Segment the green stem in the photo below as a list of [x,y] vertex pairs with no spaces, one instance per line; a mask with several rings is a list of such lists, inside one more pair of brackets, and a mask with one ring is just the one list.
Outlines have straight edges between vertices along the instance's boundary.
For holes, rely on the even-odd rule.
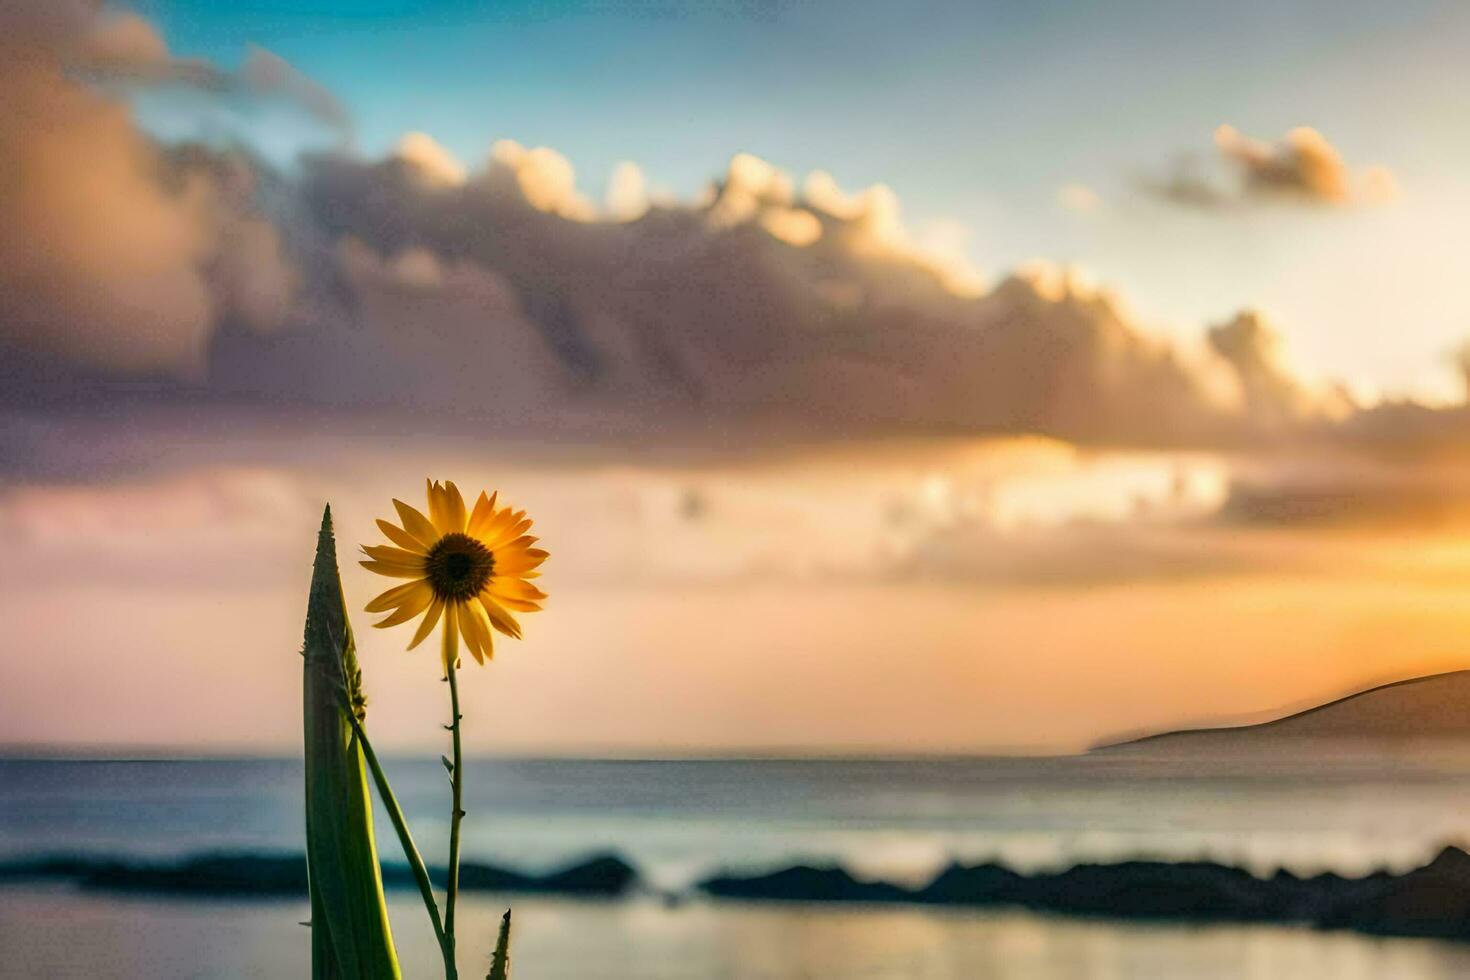
[[430,876],[408,828],[404,815],[389,784],[365,731],[350,708],[346,712],[354,733],[360,744],[376,787],[405,854],[429,915],[436,939],[442,950],[445,946],[446,936],[434,895]]
[[452,619],[446,623],[445,656],[448,683],[450,687],[452,718],[452,807],[445,919],[446,942],[452,957],[455,944],[455,917],[459,878],[460,837],[461,823],[464,813],[462,802],[462,769],[461,718],[457,677],[457,637]]
[[338,683],[342,709],[362,750],[382,802],[389,816],[420,891],[445,963],[446,980],[457,980],[457,968],[450,942],[441,921],[429,874],[408,828],[405,817],[378,759],[365,730],[356,714],[344,665],[338,658],[339,676]]

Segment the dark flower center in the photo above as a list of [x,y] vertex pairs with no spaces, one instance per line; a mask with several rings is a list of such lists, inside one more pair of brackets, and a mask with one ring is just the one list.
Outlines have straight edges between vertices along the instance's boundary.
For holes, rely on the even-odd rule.
[[436,595],[445,601],[465,601],[477,595],[489,581],[493,573],[494,559],[492,552],[479,541],[463,533],[452,533],[442,537],[429,551],[426,561],[427,578]]

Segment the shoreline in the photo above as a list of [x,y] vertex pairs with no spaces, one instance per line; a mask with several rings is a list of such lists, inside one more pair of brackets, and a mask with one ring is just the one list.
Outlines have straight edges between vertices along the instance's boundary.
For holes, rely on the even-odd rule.
[[[999,864],[951,864],[926,884],[916,887],[856,878],[842,866],[791,865],[765,874],[709,876],[680,893],[656,893],[671,905],[698,897],[734,901],[922,906],[981,909],[1019,908],[1069,916],[1128,921],[1289,925],[1348,930],[1371,935],[1470,940],[1470,854],[1451,845],[1425,865],[1402,873],[1379,871],[1356,878],[1330,872],[1304,877],[1282,869],[1266,878],[1237,867],[1213,862],[1124,861],[1106,864],[1079,863],[1063,871],[1025,874]],[[170,861],[53,854],[0,861],[0,887],[40,882],[69,882],[82,889],[133,894],[272,900],[306,898],[306,864],[302,854],[209,852]],[[616,854],[599,854],[541,874],[470,861],[461,868],[462,890],[611,899],[649,892],[636,868]],[[406,865],[388,863],[382,868],[385,889],[411,889],[415,885]],[[442,885],[445,869],[430,868],[431,877]]]
[[[56,854],[0,861],[0,887],[39,882],[69,882],[83,889],[137,894],[176,895],[270,900],[308,897],[306,860],[304,854],[232,852],[204,852],[173,860],[127,859]],[[637,870],[616,855],[602,854],[577,861],[541,875],[475,862],[461,863],[459,887],[465,891],[554,894],[614,898],[627,894],[637,882]],[[417,885],[407,864],[383,863],[382,872],[384,889],[415,889]],[[430,867],[430,878],[443,888],[448,875],[444,867]]]

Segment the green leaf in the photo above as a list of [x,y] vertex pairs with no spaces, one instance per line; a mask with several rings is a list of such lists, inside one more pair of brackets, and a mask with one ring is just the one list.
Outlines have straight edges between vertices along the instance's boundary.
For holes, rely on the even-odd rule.
[[486,980],[509,980],[510,974],[509,947],[512,910],[508,909],[502,917],[496,947],[492,956],[490,971],[487,975]]
[[360,720],[366,716],[361,677],[340,581],[330,511],[327,507],[319,533],[305,626],[303,702],[307,857],[312,913],[312,975],[316,980],[401,977],[388,919],[374,835],[371,806],[361,745],[354,736],[349,710]]
[[448,773],[452,776],[454,769],[453,764],[447,756],[441,755],[441,762]]

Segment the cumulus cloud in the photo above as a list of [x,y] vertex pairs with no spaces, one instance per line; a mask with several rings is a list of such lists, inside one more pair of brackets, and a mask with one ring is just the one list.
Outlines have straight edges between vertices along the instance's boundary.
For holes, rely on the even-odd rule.
[[402,162],[414,173],[431,183],[447,186],[457,186],[463,184],[467,175],[466,167],[456,157],[426,133],[412,132],[401,138],[393,150],[393,158]]
[[74,8],[73,18],[81,26],[67,41],[63,55],[69,69],[95,81],[124,85],[177,85],[201,89],[212,93],[283,102],[296,107],[345,136],[351,133],[351,117],[335,95],[278,55],[258,46],[248,46],[242,65],[231,72],[203,59],[180,57],[172,53],[154,25],[144,17],[126,10],[93,14],[88,4],[63,0],[61,6]]
[[1196,155],[1182,155],[1163,176],[1144,178],[1141,186],[1159,198],[1184,206],[1215,208],[1264,203],[1292,203],[1332,207],[1384,204],[1398,197],[1397,182],[1389,169],[1375,164],[1355,174],[1338,151],[1319,131],[1309,127],[1292,128],[1279,141],[1267,142],[1248,137],[1229,124],[1219,126],[1214,135],[1217,152],[1229,171],[1224,173],[1205,167]]
[[133,12],[117,11],[91,20],[90,24],[75,40],[67,60],[70,67],[98,79],[117,81],[178,82],[213,89],[222,89],[227,86],[226,75],[207,60],[174,57],[161,35],[149,20]]
[[1374,202],[1390,199],[1397,193],[1392,176],[1385,168],[1374,166],[1365,171],[1360,181],[1349,170],[1338,151],[1317,131],[1309,127],[1294,127],[1277,143],[1265,143],[1242,135],[1233,126],[1223,125],[1216,130],[1215,141],[1222,154],[1240,167],[1244,175],[1248,192],[1265,195],[1282,195],[1330,205],[1340,205],[1362,201]]
[[1240,385],[1241,396],[1249,413],[1263,426],[1283,428],[1314,419],[1338,419],[1350,414],[1356,407],[1347,392],[1335,387],[1319,390],[1308,384],[1286,366],[1279,334],[1258,311],[1242,311],[1229,321],[1212,327],[1207,334],[1211,348],[1230,364]]
[[[16,355],[58,357],[97,368],[132,374],[166,373],[197,378],[202,372],[213,327],[226,318],[263,330],[281,323],[292,285],[276,227],[254,212],[249,190],[255,172],[244,164],[227,173],[206,159],[207,154],[163,150],[137,130],[125,105],[74,79],[67,69],[72,53],[92,42],[95,21],[89,5],[60,3],[53,6],[11,4],[0,9],[0,88],[6,92],[6,112],[0,128],[0,324],[0,343]],[[111,64],[155,63],[168,57],[135,20],[123,20],[103,31]]]
[[489,175],[491,179],[504,175],[514,182],[524,200],[537,210],[575,221],[593,221],[597,216],[597,207],[577,189],[574,167],[562,154],[548,147],[525,148],[513,140],[499,140],[492,148]]
[[[1303,382],[1284,362],[1274,330],[1249,312],[1194,341],[1165,339],[1139,323],[1115,294],[1045,262],[1028,265],[991,286],[966,257],[967,228],[942,220],[911,229],[892,190],[882,185],[847,192],[825,171],[798,178],[751,154],[737,154],[704,194],[686,201],[653,194],[636,164],[618,165],[601,200],[583,191],[572,163],[554,149],[500,141],[479,164],[466,165],[424,133],[411,133],[381,160],[336,150],[307,157],[289,178],[238,152],[160,146],[136,130],[124,105],[66,70],[80,48],[115,77],[182,76],[206,70],[172,55],[145,20],[3,7],[10,27],[0,68],[13,111],[1,127],[0,342],[15,355],[4,368],[11,403],[33,390],[42,357],[53,397],[98,399],[107,393],[66,366],[189,379],[192,396],[248,403],[408,409],[471,428],[488,420],[533,434],[553,429],[620,435],[735,426],[772,434],[1039,433],[1094,443],[1167,446],[1244,444],[1349,431],[1366,414],[1340,392]],[[241,72],[259,89],[309,93],[288,67],[257,54]]]
[[[556,405],[544,420],[572,417],[663,428],[690,421],[747,419],[784,427],[855,431],[1038,431],[1091,440],[1170,443],[1220,440],[1255,424],[1231,362],[1206,348],[1184,349],[1141,330],[1113,295],[1058,269],[1037,265],[977,294],[945,259],[945,242],[904,228],[893,193],[883,187],[848,195],[823,173],[799,183],[764,160],[741,154],[702,200],[640,205],[641,217],[599,207],[580,191],[571,167],[558,153],[501,143],[483,169],[444,180],[442,162],[423,145],[378,162],[326,155],[309,162],[300,194],[319,240],[378,257],[374,280],[354,272],[295,339],[261,350],[237,345],[213,361],[217,381],[241,391],[272,376],[282,344],[351,346],[330,362],[361,366],[432,321],[470,350],[515,349]],[[398,355],[396,385],[363,385],[358,400],[418,404],[460,388],[439,379],[444,362]],[[435,293],[433,310],[363,298],[364,283],[386,280]],[[462,412],[503,412],[529,393],[509,378],[492,386],[494,410],[466,394]],[[487,289],[493,281],[506,302],[483,303],[458,291]],[[441,273],[450,266],[462,271],[452,283]],[[274,383],[272,398],[289,393]]]
[[633,161],[622,161],[614,169],[608,181],[605,200],[605,212],[614,220],[630,221],[641,217],[648,209],[650,202],[646,179],[641,168]]
[[62,57],[84,22],[57,8],[11,5],[0,9],[0,89],[5,92],[6,110],[0,124],[0,283],[0,340],[16,347],[134,371],[196,369],[202,363],[210,322],[210,294],[200,270],[209,246],[193,197],[165,189],[157,178],[162,161],[155,147],[136,132],[126,109],[69,80]]
[[625,167],[619,193],[604,207],[582,192],[570,162],[549,148],[498,142],[481,169],[467,168],[426,136],[415,133],[381,161],[331,153],[308,159],[277,231],[248,209],[251,166],[200,151],[179,167],[204,189],[195,194],[232,219],[190,258],[206,298],[198,337],[208,337],[208,316],[225,310],[251,330],[218,337],[210,346],[209,387],[234,398],[446,412],[466,425],[487,417],[535,431],[558,426],[644,432],[733,421],[780,433],[1037,432],[1093,442],[1155,445],[1208,444],[1255,439],[1332,417],[1329,401],[1294,387],[1266,329],[1226,331],[1198,347],[1165,340],[1138,325],[1116,296],[1056,267],[1034,263],[985,290],[963,256],[964,229],[940,225],[913,232],[903,223],[896,195],[882,185],[850,194],[820,171],[799,182],[767,161],[741,153],[701,199],[652,203]]

